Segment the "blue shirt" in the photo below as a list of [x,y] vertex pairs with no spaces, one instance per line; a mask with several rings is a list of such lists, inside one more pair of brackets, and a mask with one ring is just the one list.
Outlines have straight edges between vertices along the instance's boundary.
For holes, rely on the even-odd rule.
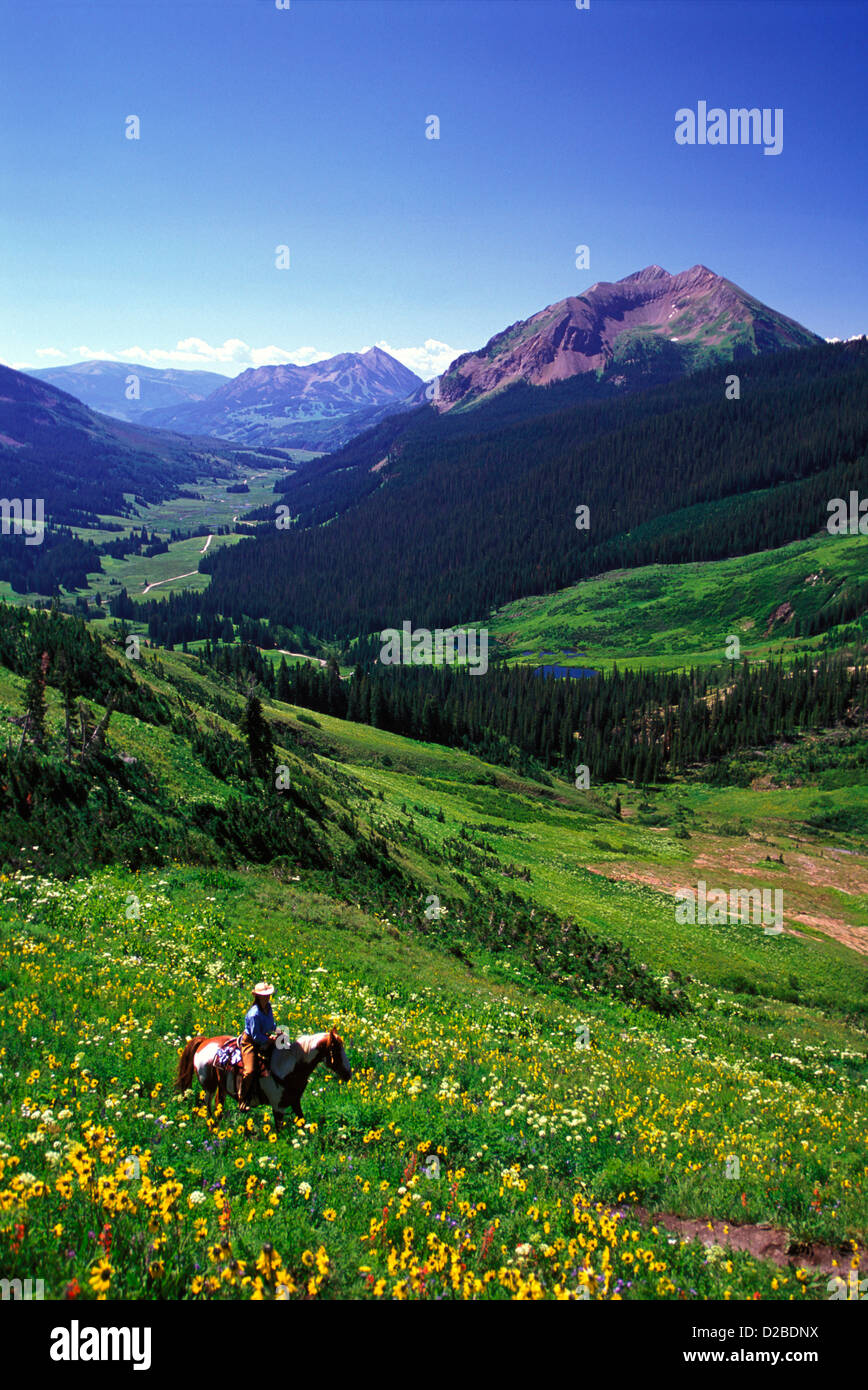
[[269,1034],[275,1031],[276,1026],[270,1003],[264,1011],[255,1002],[249,1010],[245,1018],[245,1030],[256,1046],[263,1049],[269,1041]]

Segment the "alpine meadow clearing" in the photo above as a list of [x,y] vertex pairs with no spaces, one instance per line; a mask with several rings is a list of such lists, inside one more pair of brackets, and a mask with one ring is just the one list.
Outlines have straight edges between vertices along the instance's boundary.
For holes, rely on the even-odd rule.
[[[667,1018],[591,987],[578,1002],[552,998],[519,967],[515,983],[497,956],[476,950],[474,967],[421,941],[389,915],[346,906],[268,873],[171,867],[132,874],[111,869],[63,882],[19,869],[3,881],[0,1085],[4,1104],[0,1165],[4,1276],[40,1276],[50,1298],[250,1299],[813,1299],[824,1297],[832,1269],[778,1266],[719,1244],[683,1239],[648,1214],[655,1210],[786,1227],[798,1240],[833,1243],[841,1278],[860,1263],[856,1237],[866,1229],[865,1050],[840,1035],[809,1046],[758,1041],[746,1029],[754,1002],[702,985],[691,990],[695,1012]],[[233,1104],[209,1121],[200,1097],[172,1092],[179,1051],[187,1036],[232,1031],[254,976],[276,979],[275,1018],[294,1035],[335,1024],[345,1039],[354,1075],[347,1085],[317,1071],[305,1096],[305,1118],[275,1134],[268,1110],[241,1117]]]

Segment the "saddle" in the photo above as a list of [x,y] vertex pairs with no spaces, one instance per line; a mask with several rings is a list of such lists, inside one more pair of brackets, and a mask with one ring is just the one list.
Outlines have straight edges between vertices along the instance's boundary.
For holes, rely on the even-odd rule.
[[241,1047],[239,1038],[233,1038],[222,1044],[217,1053],[214,1060],[216,1066],[225,1070],[241,1066]]
[[[242,1061],[241,1036],[230,1039],[222,1044],[215,1055],[214,1064],[218,1071],[224,1073],[231,1070],[237,1071],[241,1070]],[[254,1076],[259,1077],[268,1076],[270,1072],[268,1064],[270,1058],[256,1051],[255,1057]]]

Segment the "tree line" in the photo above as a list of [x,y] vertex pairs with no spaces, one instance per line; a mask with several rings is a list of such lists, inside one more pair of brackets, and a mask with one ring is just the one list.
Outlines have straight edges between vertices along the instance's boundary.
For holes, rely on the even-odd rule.
[[663,672],[618,669],[582,678],[541,678],[525,667],[494,667],[483,677],[474,677],[459,667],[358,666],[351,681],[340,681],[336,671],[301,665],[278,669],[276,694],[290,703],[418,739],[464,748],[489,761],[531,771],[537,766],[573,778],[577,767],[587,766],[592,783],[626,779],[642,786],[748,748],[767,746],[806,729],[865,723],[868,710],[868,665],[849,666],[846,654],[803,657],[786,666],[779,662],[735,664],[715,669]]
[[[202,611],[265,618],[343,641],[405,620],[432,628],[480,619],[494,607],[524,596],[555,591],[611,568],[715,559],[777,547],[823,530],[829,498],[868,488],[868,344],[861,342],[780,353],[738,364],[740,400],[726,400],[722,367],[636,395],[583,402],[536,418],[489,424],[485,409],[442,418],[425,411],[391,421],[281,482],[281,496],[295,521],[289,528],[264,527],[253,539],[204,557],[201,568],[213,576],[208,591],[192,600]],[[587,530],[575,527],[577,506],[589,508]]]

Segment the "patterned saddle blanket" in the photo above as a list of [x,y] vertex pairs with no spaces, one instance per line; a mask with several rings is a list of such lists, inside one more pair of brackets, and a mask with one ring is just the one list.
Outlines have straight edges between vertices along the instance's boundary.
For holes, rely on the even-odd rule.
[[222,1068],[229,1068],[241,1066],[241,1046],[238,1038],[233,1038],[221,1045],[215,1057],[215,1064]]

